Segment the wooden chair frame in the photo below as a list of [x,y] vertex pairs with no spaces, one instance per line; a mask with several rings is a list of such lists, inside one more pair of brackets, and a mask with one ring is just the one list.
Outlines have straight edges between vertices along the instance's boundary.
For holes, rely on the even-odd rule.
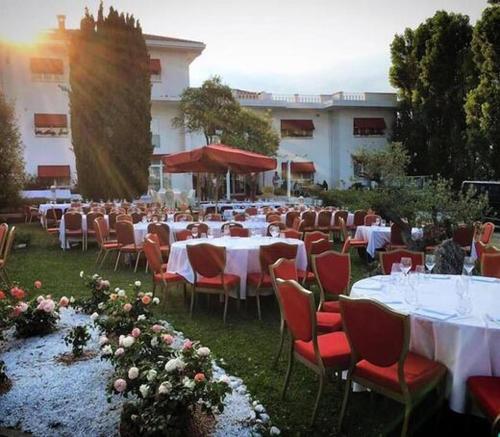
[[15,238],[16,231],[16,227],[14,225],[8,232],[6,239],[6,244],[5,242],[3,253],[0,254],[1,258],[0,259],[2,261],[0,264],[0,279],[4,282],[7,287],[10,287],[11,283],[8,275],[7,268],[7,262],[9,258],[13,245]]

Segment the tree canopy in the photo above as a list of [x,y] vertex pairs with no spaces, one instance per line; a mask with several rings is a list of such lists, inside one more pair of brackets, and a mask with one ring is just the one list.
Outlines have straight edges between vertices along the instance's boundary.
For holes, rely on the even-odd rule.
[[70,100],[72,139],[75,154],[79,188],[82,195],[89,198],[134,198],[146,192],[148,185],[148,170],[153,149],[150,130],[151,116],[151,87],[149,69],[149,57],[139,22],[130,15],[119,14],[115,9],[110,8],[108,16],[104,17],[102,3],[96,21],[87,9],[80,25],[80,31],[75,33],[70,43]]
[[15,205],[20,199],[20,191],[23,187],[24,177],[24,171],[23,148],[19,131],[15,121],[13,108],[7,101],[1,90],[0,93],[0,188],[0,208]]

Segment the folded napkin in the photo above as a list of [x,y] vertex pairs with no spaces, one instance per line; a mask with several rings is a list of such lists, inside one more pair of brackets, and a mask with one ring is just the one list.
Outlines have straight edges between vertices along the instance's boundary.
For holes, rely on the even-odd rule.
[[480,276],[472,276],[470,277],[472,281],[483,282],[492,283],[497,282],[497,278]]
[[455,316],[456,314],[457,313],[451,312],[449,312],[442,310],[441,311],[437,310],[427,309],[421,308],[412,312],[414,314],[439,320],[447,320]]

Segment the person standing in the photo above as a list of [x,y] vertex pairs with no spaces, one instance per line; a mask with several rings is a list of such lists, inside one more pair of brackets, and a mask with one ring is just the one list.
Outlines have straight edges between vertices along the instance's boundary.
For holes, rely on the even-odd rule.
[[275,173],[272,179],[272,183],[274,188],[274,193],[279,188],[280,184],[280,177],[277,171],[275,171]]

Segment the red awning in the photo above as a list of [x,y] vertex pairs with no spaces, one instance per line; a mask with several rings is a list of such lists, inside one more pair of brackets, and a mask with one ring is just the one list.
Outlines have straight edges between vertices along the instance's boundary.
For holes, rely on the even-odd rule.
[[38,165],[38,177],[43,178],[70,178],[70,165]]
[[60,75],[64,73],[64,68],[62,59],[50,58],[30,58],[30,68],[32,73],[39,74],[58,74]]
[[313,121],[305,119],[306,120],[297,119],[293,119],[295,120],[281,120],[281,130],[301,130],[310,131],[315,129]]
[[166,173],[186,173],[193,172],[224,173],[229,170],[235,173],[243,174],[247,173],[268,171],[276,169],[276,159],[263,155],[246,151],[221,144],[213,144],[189,151],[172,154],[163,158]]
[[[292,160],[291,165],[291,173],[315,173],[315,167],[314,162],[293,162]],[[282,162],[282,174],[286,175],[287,169],[287,162]]]
[[387,128],[386,127],[386,126],[384,118],[354,118],[354,128],[357,129],[374,129],[378,130]]
[[150,59],[149,62],[149,66],[150,74],[153,75],[157,75],[161,74],[161,66],[160,59]]
[[67,119],[67,114],[34,114],[35,127],[44,128],[52,127],[53,128],[65,128],[68,126]]

